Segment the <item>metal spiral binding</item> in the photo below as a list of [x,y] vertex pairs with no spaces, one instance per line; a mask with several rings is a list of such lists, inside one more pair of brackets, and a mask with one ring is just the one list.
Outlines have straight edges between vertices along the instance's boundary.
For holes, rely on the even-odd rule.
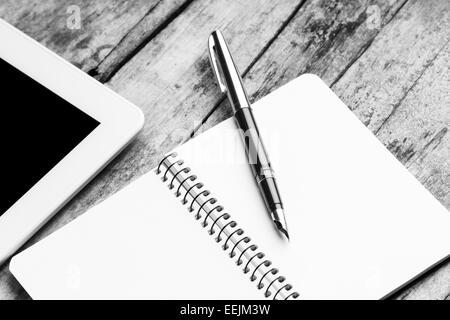
[[194,214],[194,218],[201,221],[201,226],[209,231],[207,232],[215,238],[216,242],[222,243],[222,249],[228,252],[229,257],[235,260],[238,266],[244,265],[243,270],[245,274],[250,274],[250,281],[257,283],[256,288],[264,291],[264,296],[267,298],[271,297],[275,300],[280,300],[297,299],[299,295],[290,284],[286,283],[286,279],[279,275],[278,269],[271,267],[272,263],[270,260],[266,259],[264,253],[258,251],[257,245],[253,244],[250,237],[246,236],[243,229],[237,227],[237,224],[225,210],[222,206],[217,204],[217,199],[211,196],[211,192],[205,188],[203,184],[199,182],[197,176],[191,173],[191,169],[184,165],[183,160],[177,158],[177,153],[171,153],[164,157],[157,166],[156,174],[161,176],[163,181],[168,183],[168,188],[175,191],[175,196],[181,199],[182,205],[186,206],[189,212]]

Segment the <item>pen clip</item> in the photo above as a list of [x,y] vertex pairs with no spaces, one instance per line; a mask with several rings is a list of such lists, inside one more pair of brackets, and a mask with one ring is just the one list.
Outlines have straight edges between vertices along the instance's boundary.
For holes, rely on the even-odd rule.
[[227,89],[226,85],[223,82],[223,75],[221,71],[217,62],[216,54],[215,43],[213,36],[214,35],[210,35],[208,41],[209,54],[210,62],[213,68],[214,73],[217,80],[217,82],[222,93],[226,93]]

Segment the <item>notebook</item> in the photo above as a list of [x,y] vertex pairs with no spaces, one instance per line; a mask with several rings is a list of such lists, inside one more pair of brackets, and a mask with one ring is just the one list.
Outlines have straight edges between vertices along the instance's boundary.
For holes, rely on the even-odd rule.
[[274,228],[254,181],[233,119],[227,120],[186,143],[165,157],[156,168],[73,221],[14,257],[10,265],[11,271],[32,297],[40,299],[79,299],[83,298],[128,299],[376,299],[384,297],[448,255],[450,247],[450,214],[390,153],[318,77],[306,74],[285,85],[254,104],[254,113],[273,165],[284,204],[291,239],[288,243]]

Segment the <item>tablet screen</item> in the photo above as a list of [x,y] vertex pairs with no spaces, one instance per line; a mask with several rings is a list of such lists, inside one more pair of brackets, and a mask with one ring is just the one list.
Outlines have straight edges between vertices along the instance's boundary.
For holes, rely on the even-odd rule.
[[0,138],[2,151],[0,158],[2,193],[0,199],[0,216],[18,200],[47,173],[98,126],[99,122],[66,101],[6,62],[0,58],[0,101],[1,113]]

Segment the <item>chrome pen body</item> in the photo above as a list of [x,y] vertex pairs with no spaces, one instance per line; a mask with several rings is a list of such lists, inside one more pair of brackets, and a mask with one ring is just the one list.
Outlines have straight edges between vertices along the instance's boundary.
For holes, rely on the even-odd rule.
[[277,229],[289,239],[289,236],[283,206],[273,170],[258,129],[241,77],[235,65],[224,38],[220,31],[214,31],[210,36],[208,42],[211,64],[215,73],[220,90],[228,96],[245,148],[247,159],[252,171],[266,207]]

